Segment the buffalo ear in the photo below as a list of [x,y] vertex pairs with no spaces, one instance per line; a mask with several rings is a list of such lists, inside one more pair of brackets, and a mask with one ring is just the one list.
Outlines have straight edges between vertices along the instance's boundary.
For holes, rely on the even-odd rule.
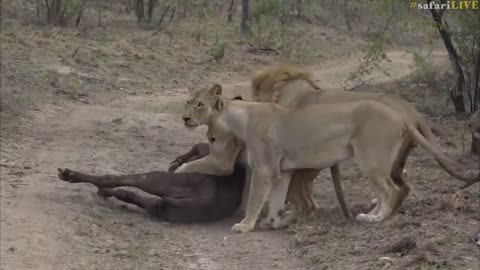
[[213,88],[210,88],[209,93],[212,95],[220,96],[222,93],[222,87],[218,84],[216,84],[211,87]]

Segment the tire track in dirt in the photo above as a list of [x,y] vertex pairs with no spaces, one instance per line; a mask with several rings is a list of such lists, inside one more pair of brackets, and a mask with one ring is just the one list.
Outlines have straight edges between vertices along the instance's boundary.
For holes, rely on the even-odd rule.
[[[2,152],[1,211],[1,233],[2,269],[230,269],[307,269],[307,263],[289,253],[289,237],[285,231],[254,232],[246,234],[234,234],[229,231],[235,219],[207,225],[172,225],[151,220],[138,209],[108,200],[104,201],[97,198],[93,187],[86,185],[72,185],[56,180],[56,167],[68,167],[93,173],[116,173],[139,172],[157,169],[166,169],[169,161],[177,155],[189,149],[193,144],[204,140],[205,128],[200,128],[194,132],[186,131],[178,119],[186,96],[186,90],[173,90],[157,96],[130,96],[106,105],[66,104],[58,106],[48,105],[23,120],[17,128],[16,138],[2,142]],[[324,88],[336,88],[356,66],[357,61],[336,59],[313,68],[315,77]],[[389,54],[392,61],[386,65],[398,78],[408,74],[410,61],[406,59],[403,52],[395,51]],[[249,86],[244,82],[225,87],[227,94]]]

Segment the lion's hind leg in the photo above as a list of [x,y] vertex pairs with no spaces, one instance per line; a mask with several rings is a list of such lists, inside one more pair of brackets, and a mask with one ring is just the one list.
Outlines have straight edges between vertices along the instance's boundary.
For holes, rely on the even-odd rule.
[[400,189],[396,186],[390,176],[385,174],[377,173],[373,173],[368,175],[368,177],[372,183],[376,192],[377,199],[377,203],[373,209],[369,213],[365,214],[362,213],[358,215],[356,219],[359,221],[374,222],[379,222],[391,216],[393,212],[395,203],[400,193]]
[[397,157],[393,165],[391,175],[392,178],[397,187],[400,189],[400,193],[394,206],[394,211],[398,210],[409,193],[410,191],[410,186],[404,181],[403,176],[403,172],[407,158],[414,146],[410,140],[406,139],[403,143],[400,149]]
[[370,180],[376,193],[377,201],[376,205],[368,214],[359,214],[356,219],[359,221],[374,222],[379,222],[391,216],[398,201],[401,194],[400,188],[396,185],[391,176],[393,166],[398,155],[401,145],[401,131],[387,128],[383,141],[376,142],[373,146],[359,140],[353,141],[355,161],[364,175]]
[[303,187],[302,190],[302,197],[307,201],[308,205],[307,212],[306,210],[306,215],[314,211],[319,207],[315,200],[313,196],[313,186],[314,180],[319,173],[320,171],[316,169],[304,169],[302,170],[303,178],[301,181]]
[[312,189],[313,181],[318,174],[320,170],[312,169],[300,169],[294,171],[292,175],[288,192],[287,196],[287,200],[293,204],[295,209],[295,213],[304,216],[315,210],[317,207],[313,198]]

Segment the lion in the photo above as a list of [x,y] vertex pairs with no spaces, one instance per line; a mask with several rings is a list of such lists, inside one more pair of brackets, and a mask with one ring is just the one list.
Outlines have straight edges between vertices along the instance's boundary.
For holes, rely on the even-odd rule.
[[[345,91],[323,90],[311,79],[311,74],[294,65],[280,65],[268,67],[255,73],[252,80],[251,95],[256,102],[272,102],[290,108],[301,108],[315,104],[323,104],[364,100],[374,100],[384,104],[395,110],[414,126],[430,143],[434,143],[436,140],[426,119],[409,103],[401,98],[381,93],[360,93]],[[300,212],[307,214],[317,207],[312,197],[312,183],[320,171],[309,169],[295,171],[292,179],[291,198],[303,207],[299,207]],[[407,138],[395,163],[391,173],[391,177],[400,190],[401,197],[406,198],[411,188],[403,181],[402,174],[408,155],[415,146],[412,140]],[[346,205],[341,186],[338,165],[330,167],[335,190],[341,211],[345,217],[349,219],[349,213]]]
[[[300,109],[291,109],[272,103],[263,103],[225,100],[222,96],[222,87],[217,84],[209,89],[203,89],[194,94],[186,103],[183,118],[185,126],[192,128],[207,124],[209,131],[210,155],[182,166],[177,172],[193,172],[220,175],[231,174],[236,158],[245,147],[248,164],[252,172],[251,183],[245,218],[231,228],[235,232],[248,232],[253,230],[265,202],[269,200],[269,211],[266,221],[271,223],[273,228],[278,228],[283,224],[279,214],[284,205],[292,173],[296,170],[305,168],[320,169],[333,166],[351,157],[359,167],[363,175],[371,181],[375,190],[377,202],[375,207],[368,213],[362,213],[357,216],[357,220],[367,222],[379,222],[391,216],[403,201],[402,191],[392,179],[392,171],[407,142],[412,142],[419,145],[429,153],[449,172],[468,167],[447,157],[423,136],[414,124],[392,108],[376,101],[367,100],[306,106]],[[457,178],[469,183],[480,181],[480,176],[470,177],[454,173]]]

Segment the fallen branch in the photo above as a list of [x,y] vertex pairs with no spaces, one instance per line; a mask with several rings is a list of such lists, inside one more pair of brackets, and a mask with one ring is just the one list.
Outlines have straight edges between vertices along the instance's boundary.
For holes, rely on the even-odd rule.
[[259,47],[252,45],[254,44],[248,43],[247,43],[251,48],[252,49],[247,49],[247,52],[254,53],[257,51],[261,51],[272,52],[276,54],[277,55],[281,54],[280,53],[274,49],[270,47]]
[[413,249],[417,247],[415,240],[411,238],[413,237],[407,236],[394,243],[390,246],[384,248],[383,251],[384,254],[391,253],[398,253],[407,254]]
[[367,80],[360,80],[362,81],[358,84],[353,86],[353,87],[347,89],[344,85],[344,90],[347,91],[352,91],[357,88],[361,86],[365,85],[369,83],[378,77],[374,77],[372,78],[371,78]]
[[79,46],[78,48],[76,48],[72,54],[71,58],[72,57],[73,59],[78,52],[80,48]]
[[215,60],[215,57],[213,57],[209,58],[209,59],[198,62],[193,62],[189,60],[186,57],[185,60],[186,62],[190,64],[199,65],[205,64],[211,62]]
[[105,80],[89,76],[89,75],[77,73],[70,71],[69,74],[72,74],[77,76],[83,78],[96,81],[99,82],[109,85],[115,89],[121,92],[127,93],[128,94],[135,95],[136,93],[137,92],[132,92],[124,89],[110,82],[106,81]]
[[75,94],[62,89],[56,91],[57,94],[63,94],[69,97],[74,100],[81,102],[85,104],[89,104],[89,102],[87,100],[77,97]]

